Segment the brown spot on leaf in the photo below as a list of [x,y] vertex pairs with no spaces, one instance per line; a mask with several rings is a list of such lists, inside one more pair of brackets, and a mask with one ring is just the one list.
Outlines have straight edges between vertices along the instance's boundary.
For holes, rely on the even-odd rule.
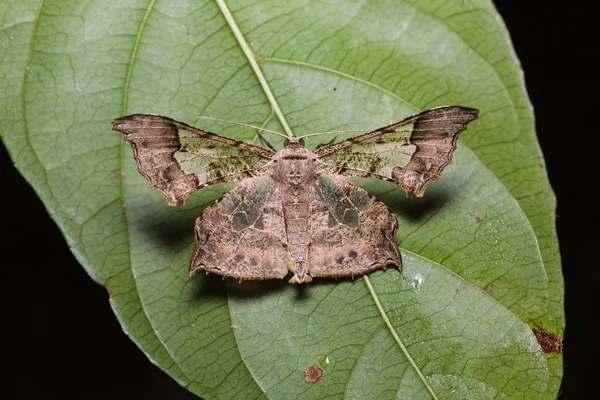
[[538,327],[538,329],[533,329],[533,332],[544,353],[548,353],[563,354],[563,339],[555,335],[548,332],[542,327]]
[[108,291],[109,299],[112,299],[112,292],[111,288],[105,285],[102,286],[106,289],[107,293]]
[[316,364],[314,364],[314,365],[306,369],[304,376],[306,382],[309,383],[314,383],[321,379],[323,376],[323,370]]

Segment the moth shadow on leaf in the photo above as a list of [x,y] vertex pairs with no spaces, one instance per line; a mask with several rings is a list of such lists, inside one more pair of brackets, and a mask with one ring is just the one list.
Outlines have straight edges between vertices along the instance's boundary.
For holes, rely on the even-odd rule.
[[227,300],[228,295],[226,281],[220,276],[214,274],[210,274],[203,276],[199,276],[197,274],[189,278],[194,288],[192,292],[196,293],[191,302],[203,303],[202,302],[213,300]]
[[426,197],[416,198],[408,198],[403,196],[392,204],[387,206],[396,214],[411,222],[415,222],[417,223],[422,221],[432,214],[437,212],[446,206],[451,196],[450,192],[443,191],[431,190]]
[[227,300],[228,298],[245,299],[255,299],[282,292],[291,286],[285,279],[255,280],[247,280],[240,282],[231,278],[225,278],[217,274],[198,272],[191,278],[194,282],[195,291],[196,295],[194,301],[200,302],[213,299]]
[[190,244],[194,239],[194,225],[196,218],[202,213],[196,208],[192,210],[181,211],[175,209],[161,210],[158,214],[148,213],[137,222],[139,230],[143,232],[147,240],[154,245],[165,249],[165,251],[178,251],[182,248]]
[[195,291],[196,295],[194,301],[202,302],[206,300],[215,299],[227,300],[229,298],[234,298],[238,300],[249,299],[258,299],[274,295],[282,294],[285,291],[293,291],[294,301],[300,302],[308,300],[311,296],[311,290],[321,285],[338,285],[343,282],[351,283],[360,278],[359,275],[353,279],[349,277],[320,277],[315,279],[309,284],[289,284],[288,279],[292,276],[291,274],[282,279],[252,280],[247,280],[240,282],[230,278],[224,278],[216,274],[208,274],[200,273],[201,276],[196,275],[190,279],[195,279]]
[[299,302],[308,300],[311,296],[311,291],[316,290],[317,286],[328,285],[333,287],[345,283],[352,283],[360,278],[360,275],[353,278],[349,277],[322,277],[314,278],[310,283],[298,284],[291,284],[287,281],[294,274],[290,274],[283,279],[259,280],[254,280],[244,281],[240,283],[231,280],[227,286],[229,290],[229,295],[241,298],[260,298],[266,295],[280,293],[284,291],[293,291],[294,301]]
[[417,223],[422,221],[445,207],[449,202],[453,195],[451,188],[444,184],[433,185],[428,191],[426,196],[422,197],[407,197],[405,193],[400,189],[385,182],[380,182],[378,186],[362,186],[371,194],[388,206],[391,211],[398,216],[408,221]]
[[196,220],[213,202],[218,200],[229,190],[233,188],[233,185],[215,185],[214,193],[205,193],[202,198],[190,198],[186,205],[173,207],[166,207],[162,201],[153,213],[150,209],[136,223],[141,231],[146,235],[146,239],[156,246],[165,246],[167,250],[178,251],[184,246],[190,245],[194,240],[194,228]]
[[283,292],[285,290],[291,285],[287,281],[287,279],[278,279],[256,280],[247,280],[240,282],[230,278],[227,278],[228,283],[227,284],[228,293],[231,297],[238,298],[254,299]]

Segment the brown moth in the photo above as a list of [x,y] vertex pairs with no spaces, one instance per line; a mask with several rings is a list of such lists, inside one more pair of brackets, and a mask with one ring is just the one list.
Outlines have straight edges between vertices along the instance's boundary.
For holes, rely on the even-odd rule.
[[428,110],[375,130],[323,146],[311,151],[304,147],[303,137],[287,137],[283,149],[278,151],[218,135],[163,116],[151,114],[135,114],[113,120],[113,129],[124,133],[125,139],[131,143],[140,173],[165,196],[170,205],[182,204],[190,194],[202,187],[221,182],[240,182],[238,186],[206,209],[195,223],[196,246],[190,263],[190,276],[198,269],[241,280],[253,279],[284,278],[289,270],[294,274],[289,283],[310,282],[313,277],[354,277],[391,264],[401,269],[401,257],[395,241],[397,220],[387,207],[363,190],[348,181],[346,177],[380,178],[401,186],[409,196],[422,196],[427,185],[439,178],[444,167],[449,164],[458,136],[478,114],[478,110],[459,106],[444,106]]

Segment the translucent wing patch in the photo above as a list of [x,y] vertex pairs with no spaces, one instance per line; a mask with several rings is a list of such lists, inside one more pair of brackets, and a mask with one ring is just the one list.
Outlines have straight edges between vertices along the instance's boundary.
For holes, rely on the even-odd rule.
[[396,219],[387,207],[363,190],[352,184],[340,175],[321,175],[316,180],[311,194],[310,209],[310,240],[308,262],[308,272],[311,277],[322,276],[330,277],[357,276],[379,268],[385,268],[389,263],[401,268],[401,257],[395,241],[395,234],[397,227]]
[[435,108],[415,115],[382,128],[316,149],[314,152],[328,168],[346,176],[357,177],[380,178],[388,180],[402,187],[409,195],[422,196],[425,189],[431,182],[439,178],[444,167],[450,163],[459,133],[466,129],[467,124],[477,118],[478,110],[459,106],[446,106]]
[[190,266],[190,275],[199,270],[236,278],[240,280],[282,278],[287,275],[290,262],[287,246],[282,204],[278,188],[270,177],[254,177],[243,180],[238,187],[228,193],[220,200],[209,206],[195,222],[196,245]]
[[253,171],[262,167],[276,152],[265,148],[212,133],[163,116],[151,114],[134,114],[113,120],[113,129],[124,133],[125,139],[131,143],[140,173],[146,177],[150,184],[161,192],[171,205],[183,203],[188,196],[199,188],[216,183],[235,181],[251,176]]
[[244,187],[246,187],[250,182],[254,183],[253,187],[247,191],[249,189],[239,190],[234,190],[228,195],[218,202],[219,214],[230,217],[231,223],[231,229],[234,231],[240,231],[250,227],[261,230],[264,229],[264,222],[262,216],[264,207],[266,202],[271,195],[271,192],[274,182],[270,177],[260,178],[257,182],[251,181],[246,181]]
[[325,175],[320,175],[315,183],[316,193],[326,205],[330,213],[328,226],[332,228],[339,224],[343,224],[351,228],[357,228],[359,221],[359,213],[369,210],[372,206],[374,198],[370,196],[363,191],[344,182],[340,184],[335,182],[333,179]]

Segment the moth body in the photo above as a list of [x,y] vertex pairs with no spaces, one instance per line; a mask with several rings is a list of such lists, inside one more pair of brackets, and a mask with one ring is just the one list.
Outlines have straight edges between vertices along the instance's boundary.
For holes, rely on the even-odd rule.
[[298,142],[288,140],[286,148],[278,152],[274,158],[275,164],[275,182],[279,189],[281,197],[290,261],[290,269],[295,273],[289,282],[296,283],[309,282],[311,278],[308,274],[308,251],[310,244],[310,211],[309,207],[311,187],[315,176],[314,164],[315,156]]
[[209,132],[163,116],[152,114],[134,114],[113,120],[113,129],[123,132],[126,140],[131,142],[140,173],[165,196],[170,205],[182,204],[190,194],[201,187],[224,182],[239,182],[238,186],[210,206],[197,218],[194,229],[196,244],[190,265],[190,276],[198,269],[239,280],[283,278],[292,270],[291,283],[309,282],[315,277],[355,277],[389,265],[401,266],[401,258],[396,242],[397,219],[385,205],[346,178],[371,178],[387,180],[403,188],[408,195],[421,196],[428,185],[439,177],[444,167],[449,164],[459,134],[469,122],[477,118],[478,110],[459,106],[443,106],[422,112],[370,132],[319,147],[312,151],[305,149],[303,138],[287,137],[282,150],[269,149]]

